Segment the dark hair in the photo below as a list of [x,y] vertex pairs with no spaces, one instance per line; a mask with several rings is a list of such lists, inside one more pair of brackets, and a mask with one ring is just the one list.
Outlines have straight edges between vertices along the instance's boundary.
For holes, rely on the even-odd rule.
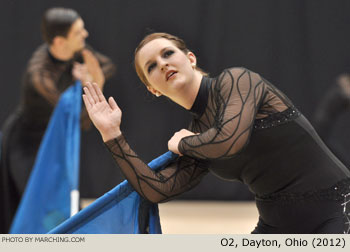
[[41,25],[41,30],[43,39],[47,44],[52,44],[53,40],[56,36],[61,36],[66,37],[72,25],[76,20],[80,18],[79,14],[75,10],[66,8],[56,7],[55,8],[51,8],[46,11],[43,15]]
[[[137,54],[143,46],[144,46],[148,43],[156,39],[163,38],[164,38],[170,41],[178,48],[183,52],[186,54],[190,51],[187,47],[184,41],[178,37],[167,33],[152,33],[148,35],[144,37],[144,38],[139,44],[136,48],[134,54],[134,64],[136,72],[141,81],[147,86],[149,86],[150,85],[147,80],[143,72],[143,71],[138,64],[136,59],[137,55]],[[200,71],[204,76],[208,75],[207,73],[197,66],[196,65],[196,70]]]

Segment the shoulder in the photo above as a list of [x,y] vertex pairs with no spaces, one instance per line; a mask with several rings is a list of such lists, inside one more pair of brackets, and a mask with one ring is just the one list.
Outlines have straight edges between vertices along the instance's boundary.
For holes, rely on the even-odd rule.
[[261,81],[261,76],[255,72],[252,71],[244,67],[230,67],[232,68],[227,68],[222,71],[217,77],[216,79],[220,82],[226,82],[224,83],[231,82],[252,82]]
[[251,70],[244,67],[230,67],[232,68],[228,68],[224,69],[220,75],[224,75],[229,74],[237,76],[245,74],[257,74],[257,73]]
[[28,63],[27,67],[27,71],[30,73],[42,72],[43,71],[51,64],[51,61],[48,52],[48,48],[46,44],[42,44],[44,45],[39,46],[33,53]]
[[45,44],[43,44],[41,45],[35,49],[35,50],[32,55],[30,59],[30,61],[37,60],[44,60],[48,58],[49,58],[48,50],[48,46]]

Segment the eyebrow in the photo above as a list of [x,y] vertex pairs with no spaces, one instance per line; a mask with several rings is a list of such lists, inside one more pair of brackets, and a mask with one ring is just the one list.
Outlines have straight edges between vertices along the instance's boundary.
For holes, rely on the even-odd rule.
[[[166,47],[161,50],[160,53],[161,54],[169,48],[172,48],[170,46],[168,47]],[[149,60],[145,63],[144,68],[148,67],[146,66],[152,62],[152,61],[153,60]]]

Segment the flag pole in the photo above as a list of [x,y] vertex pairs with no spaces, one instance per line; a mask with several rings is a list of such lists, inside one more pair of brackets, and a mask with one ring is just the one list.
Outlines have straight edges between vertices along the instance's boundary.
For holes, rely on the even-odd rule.
[[72,190],[70,194],[71,202],[71,209],[70,216],[72,217],[74,215],[79,212],[79,191],[77,190]]

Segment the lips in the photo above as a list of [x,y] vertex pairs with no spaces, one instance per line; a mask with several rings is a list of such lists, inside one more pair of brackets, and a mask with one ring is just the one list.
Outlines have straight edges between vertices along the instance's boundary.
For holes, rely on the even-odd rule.
[[177,71],[171,70],[170,70],[166,72],[166,81],[167,81],[173,76],[177,73]]

